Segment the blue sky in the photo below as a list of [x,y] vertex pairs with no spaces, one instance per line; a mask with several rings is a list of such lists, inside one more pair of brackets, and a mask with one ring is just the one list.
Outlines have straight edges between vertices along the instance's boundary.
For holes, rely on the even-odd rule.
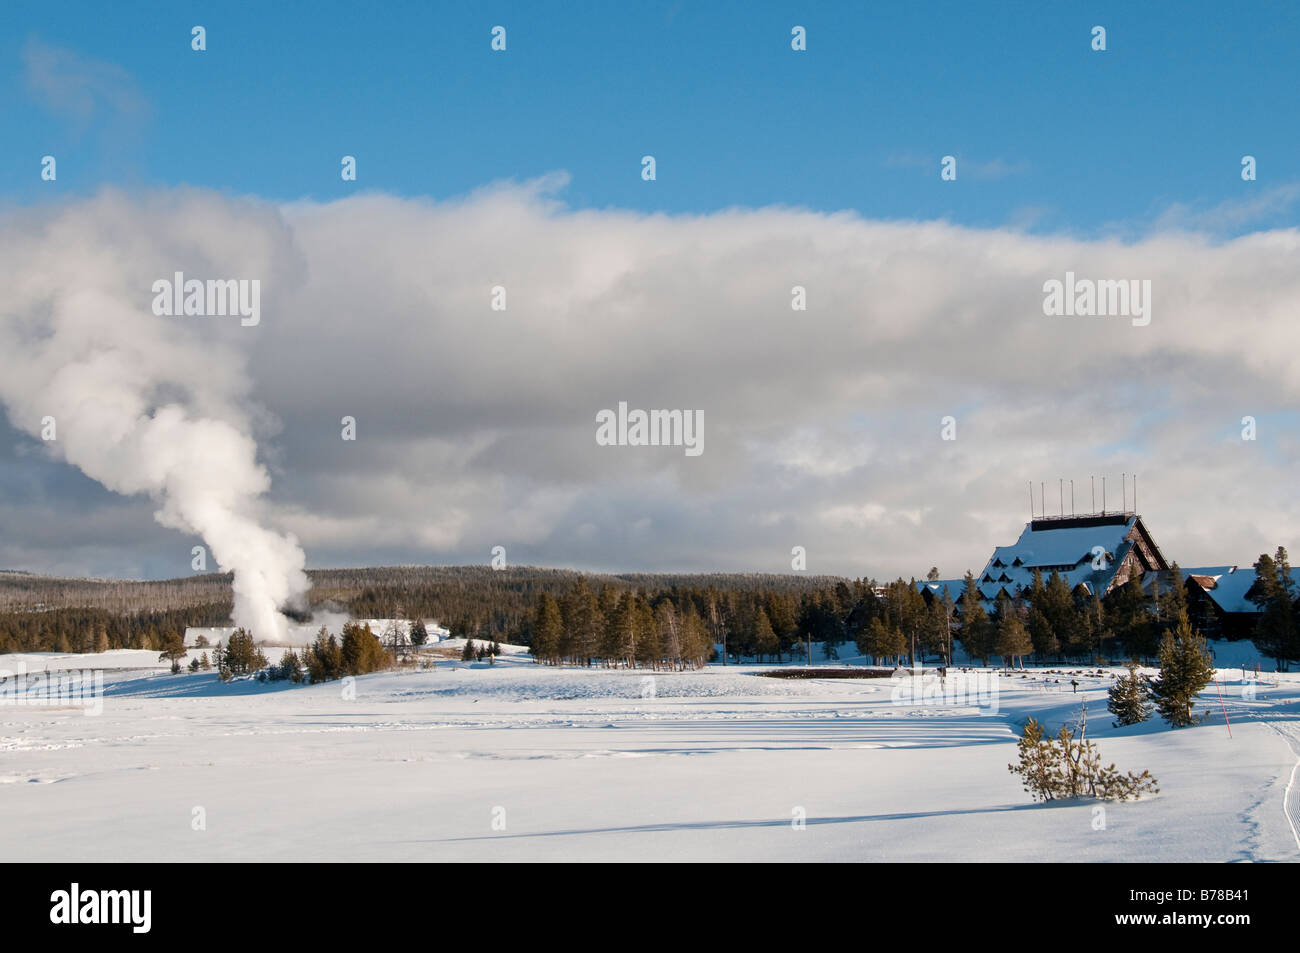
[[[0,197],[19,204],[93,192],[101,185],[192,184],[279,199],[335,197],[363,188],[405,195],[458,196],[495,179],[527,179],[562,169],[572,177],[561,197],[571,206],[677,212],[781,204],[824,210],[853,209],[870,218],[927,219],[1087,235],[1144,232],[1173,207],[1205,212],[1300,180],[1300,125],[1293,122],[1300,12],[1295,4],[1004,3],[395,3],[383,5],[330,3],[63,3],[8,3],[3,14]],[[41,101],[24,74],[23,49],[33,42],[120,67],[131,105],[126,116],[100,97],[92,114],[79,116]],[[1221,228],[1227,233],[1295,222],[1290,198]],[[959,157],[957,182],[940,182],[939,159],[947,153]],[[39,180],[39,159],[49,153],[59,160],[57,183]],[[500,23],[509,33],[506,53],[489,50],[490,28]],[[641,181],[639,159],[647,153],[658,159],[658,181]],[[339,158],[358,157],[358,182],[340,181]],[[1241,155],[1257,156],[1259,181],[1240,180]],[[1098,23],[1108,29],[1106,52],[1090,50],[1090,29]],[[208,50],[189,50],[190,27],[207,28]],[[807,27],[808,51],[790,50],[790,28]]]
[[[75,430],[83,409],[180,398],[204,420],[215,406],[253,439],[272,488],[242,501],[301,542],[310,566],[482,562],[501,544],[512,562],[594,569],[789,571],[791,547],[807,547],[809,570],[884,577],[980,568],[993,544],[1013,541],[1027,514],[1026,484],[1068,479],[1141,473],[1144,514],[1168,556],[1189,565],[1246,563],[1300,531],[1294,481],[1300,370],[1298,247],[1300,6],[1294,4],[950,3],[435,3],[6,3],[0,11],[0,214],[0,399],[0,567],[111,575],[184,576],[203,530],[154,522],[164,491],[114,464],[138,461],[99,445],[115,431]],[[163,320],[142,307],[156,279],[180,271],[263,280],[266,319],[255,328]],[[704,410],[708,452],[699,458],[594,443],[595,414],[619,404]],[[1153,282],[1155,306],[1149,328],[1113,318],[1044,316],[1043,282],[1065,275]],[[39,421],[66,398],[58,446],[41,443]],[[201,476],[235,457],[213,446],[190,462]],[[106,381],[90,373],[107,354],[132,372]],[[509,315],[488,310],[488,289],[510,286]],[[362,422],[358,443],[338,439],[344,413]],[[358,158],[358,182],[339,178],[341,156]],[[941,181],[940,159],[958,157],[958,180]],[[1258,181],[1241,180],[1241,156],[1257,158]],[[792,26],[807,28],[807,52],[790,50]],[[568,183],[548,191],[528,184],[559,172]],[[493,26],[507,28],[507,51],[489,49]],[[794,286],[808,287],[808,311],[791,309]],[[1259,419],[1258,440],[1241,439],[1244,415]],[[207,50],[190,50],[192,26],[206,27]],[[57,181],[40,179],[45,154],[58,159]],[[1107,51],[1090,49],[1094,25],[1107,28]],[[657,181],[640,178],[645,154],[657,158]],[[958,419],[958,440],[941,438],[940,420]]]

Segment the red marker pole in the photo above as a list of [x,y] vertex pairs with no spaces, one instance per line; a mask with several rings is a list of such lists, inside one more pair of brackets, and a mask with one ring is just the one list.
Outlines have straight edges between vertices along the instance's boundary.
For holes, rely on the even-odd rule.
[[1230,739],[1232,738],[1231,727],[1223,700],[1221,689],[1217,678],[1217,674],[1216,672],[1215,681],[1216,687],[1224,716]]

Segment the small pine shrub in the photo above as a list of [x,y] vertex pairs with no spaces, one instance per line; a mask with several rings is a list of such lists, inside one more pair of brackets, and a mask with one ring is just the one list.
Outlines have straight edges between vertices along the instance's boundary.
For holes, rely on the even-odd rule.
[[1045,738],[1041,726],[1031,717],[1018,744],[1019,763],[1008,765],[1009,771],[1021,777],[1026,791],[1036,800],[1089,797],[1098,799],[1123,801],[1140,798],[1142,793],[1159,793],[1157,782],[1145,769],[1140,775],[1132,772],[1122,773],[1113,764],[1103,767],[1095,744],[1086,739],[1086,717],[1077,737],[1064,725],[1055,739]]

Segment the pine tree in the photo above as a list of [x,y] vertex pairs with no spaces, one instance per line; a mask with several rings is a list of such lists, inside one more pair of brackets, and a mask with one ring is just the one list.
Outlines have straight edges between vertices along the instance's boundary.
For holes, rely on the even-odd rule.
[[1033,795],[1035,799],[1049,800],[1055,796],[1055,771],[1058,758],[1049,739],[1045,738],[1042,727],[1032,716],[1027,722],[1018,743],[1018,764],[1008,766],[1011,771],[1021,776],[1025,790]]
[[251,674],[266,667],[265,655],[257,647],[251,634],[241,627],[235,631],[228,639],[222,656],[226,678],[235,675]]
[[413,646],[422,646],[428,642],[428,633],[426,625],[422,619],[416,618],[410,622],[409,637],[410,641]]
[[[534,622],[532,652],[537,661],[543,664],[557,664],[560,660],[560,645],[564,632],[564,625],[559,607],[554,598],[548,593],[543,592],[539,599]],[[463,661],[469,660],[462,656]]]
[[1106,602],[1110,627],[1120,642],[1125,652],[1134,657],[1149,657],[1157,648],[1157,625],[1149,607],[1149,601],[1141,583],[1140,577],[1134,574],[1121,586],[1112,591]]
[[1108,653],[1107,645],[1114,639],[1114,633],[1109,624],[1101,597],[1100,592],[1094,589],[1087,610],[1087,626],[1090,643],[1094,648],[1097,664],[1105,664]]
[[471,662],[475,660],[475,644],[473,639],[467,638],[462,650],[461,659],[462,662]]
[[965,578],[965,587],[960,601],[961,609],[961,625],[959,637],[968,655],[974,658],[979,658],[986,666],[990,655],[993,629],[982,603],[982,596],[976,585],[973,573],[967,571]]
[[1177,631],[1183,623],[1190,622],[1184,577],[1177,562],[1172,565],[1169,587],[1157,596],[1157,612],[1161,637],[1168,632]]
[[1140,672],[1136,662],[1130,662],[1127,675],[1119,677],[1108,691],[1108,710],[1116,716],[1115,727],[1125,726],[1144,722],[1149,719],[1151,711],[1150,699],[1151,691],[1149,680]]
[[1088,650],[1088,630],[1087,621],[1076,605],[1069,582],[1057,572],[1053,571],[1047,581],[1036,605],[1047,621],[1059,645],[1059,650],[1069,654],[1086,654]]
[[690,604],[683,623],[683,657],[695,667],[704,666],[713,650],[711,637],[708,626],[693,604]]
[[1215,673],[1204,639],[1192,631],[1189,623],[1185,622],[1175,632],[1166,634],[1159,650],[1161,667],[1158,678],[1152,684],[1151,690],[1157,710],[1174,728],[1195,724],[1192,712],[1197,694],[1213,680]]
[[787,594],[770,593],[766,599],[764,606],[773,630],[778,640],[778,660],[781,653],[789,650],[796,636],[797,630],[795,607],[792,597]]
[[1046,596],[1046,589],[1040,569],[1034,568],[1031,585],[1027,593],[1022,594],[1028,599],[1030,608],[1026,622],[1034,648],[1034,652],[1042,659],[1059,654],[1060,644],[1043,607]]
[[342,664],[342,674],[355,676],[370,673],[387,667],[389,663],[384,647],[379,638],[373,634],[368,624],[364,625],[354,622],[349,622],[344,625],[340,645],[340,652]]
[[880,616],[873,618],[867,629],[864,648],[864,652],[877,660],[889,658],[896,659],[906,652],[906,639],[901,630],[891,625]]
[[780,648],[779,641],[764,608],[758,608],[755,618],[755,647],[760,657],[766,655],[770,656],[776,654]]
[[632,591],[627,591],[624,596],[611,620],[609,637],[604,653],[607,659],[617,664],[630,664],[635,657],[637,629],[639,624],[636,597]]
[[187,654],[187,650],[180,635],[172,630],[162,637],[162,650],[159,655],[159,661],[165,660],[170,661],[174,672],[179,670],[179,660]]
[[657,668],[662,659],[659,631],[652,608],[644,597],[637,597],[635,610],[636,628],[635,659],[638,664]]
[[670,662],[676,667],[680,667],[683,654],[681,618],[672,600],[667,598],[661,600],[654,610],[655,625],[662,657]]
[[1260,608],[1260,615],[1253,638],[1254,643],[1261,652],[1275,660],[1281,669],[1287,668],[1290,661],[1300,658],[1300,628],[1297,624],[1295,608],[1295,591],[1286,550],[1279,546],[1275,558],[1263,553],[1254,565],[1257,580],[1252,589],[1251,599]]
[[945,665],[950,665],[952,660],[952,636],[956,611],[956,603],[945,585],[942,600],[938,603],[943,620],[942,643],[942,649]]
[[304,652],[308,680],[313,684],[341,678],[343,665],[341,648],[337,639],[322,626],[309,650]]
[[1020,659],[1023,669],[1023,656],[1033,651],[1033,644],[1018,608],[1008,602],[1001,613],[998,622],[996,651],[999,656],[1012,659],[1013,667],[1016,659]]
[[1019,763],[1008,765],[1010,772],[1020,775],[1025,789],[1036,800],[1050,801],[1060,798],[1090,797],[1123,801],[1140,798],[1143,793],[1159,793],[1157,781],[1145,769],[1140,775],[1133,772],[1121,773],[1113,764],[1103,767],[1095,744],[1086,738],[1086,704],[1077,736],[1063,725],[1056,739],[1046,739],[1040,725],[1033,718],[1029,719],[1018,745]]
[[292,649],[284,653],[279,664],[270,669],[270,677],[274,680],[286,680],[297,683],[303,681],[302,663],[297,653]]

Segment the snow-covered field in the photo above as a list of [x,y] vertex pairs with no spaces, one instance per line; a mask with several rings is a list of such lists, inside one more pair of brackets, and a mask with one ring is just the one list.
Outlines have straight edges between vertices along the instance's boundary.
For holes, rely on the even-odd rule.
[[[315,687],[218,681],[212,673],[171,675],[159,670],[155,652],[113,652],[98,656],[0,656],[0,670],[93,667],[104,670],[103,713],[0,706],[0,854],[9,860],[870,860],[1291,861],[1300,858],[1295,770],[1300,752],[1300,675],[1266,675],[1252,699],[1244,696],[1241,668],[1219,672],[1231,738],[1213,685],[1197,707],[1211,716],[1199,727],[1173,731],[1160,722],[1114,730],[1104,704],[1110,674],[999,674],[996,714],[961,705],[895,704],[890,680],[780,680],[756,676],[757,665],[668,673],[543,668],[518,655],[470,665],[442,662],[432,671],[379,674]],[[1077,716],[1081,699],[1089,705],[1089,730],[1106,762],[1155,774],[1162,792],[1136,803],[1033,803],[1007,768],[1021,724],[1031,715],[1053,728]]]

